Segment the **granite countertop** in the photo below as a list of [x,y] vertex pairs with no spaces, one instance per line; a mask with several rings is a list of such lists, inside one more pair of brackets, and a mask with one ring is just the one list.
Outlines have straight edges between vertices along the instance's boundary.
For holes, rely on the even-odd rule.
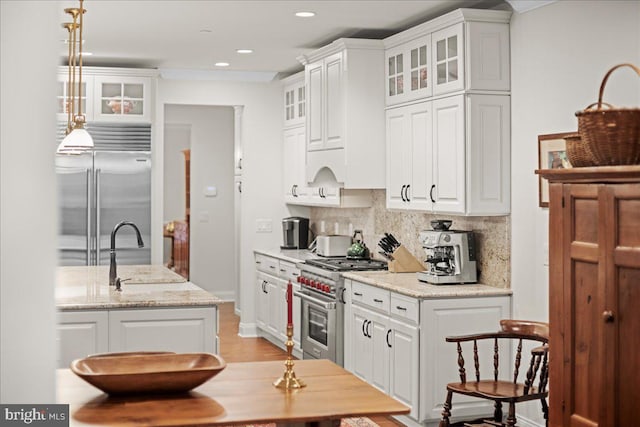
[[161,265],[124,265],[118,267],[118,276],[124,279],[132,278],[122,284],[122,291],[117,291],[108,285],[109,266],[58,267],[55,293],[57,310],[65,311],[123,309],[121,308],[212,306],[223,301],[222,300]]
[[282,260],[289,261],[294,263],[303,262],[309,259],[314,259],[320,257],[318,255],[305,249],[282,249],[278,248],[276,249],[255,249],[254,253],[260,254],[277,258]]
[[342,273],[343,277],[399,293],[408,296],[421,299],[440,298],[473,297],[512,295],[511,289],[505,289],[479,284],[445,285],[433,285],[419,281],[416,276],[416,273],[396,273],[385,271],[366,271],[362,272],[350,272]]

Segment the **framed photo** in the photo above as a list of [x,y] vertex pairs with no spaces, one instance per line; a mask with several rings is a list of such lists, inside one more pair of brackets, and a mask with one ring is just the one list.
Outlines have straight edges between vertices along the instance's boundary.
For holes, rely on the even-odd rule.
[[[539,169],[549,169],[572,168],[566,154],[566,146],[565,137],[577,133],[573,132],[569,132],[553,134],[539,135],[538,138]],[[539,207],[549,207],[549,185],[547,180],[539,176]]]

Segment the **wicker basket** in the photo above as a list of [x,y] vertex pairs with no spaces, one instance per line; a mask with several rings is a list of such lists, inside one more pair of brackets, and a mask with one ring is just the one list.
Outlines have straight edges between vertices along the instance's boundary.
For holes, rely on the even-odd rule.
[[579,133],[571,134],[564,137],[566,144],[566,151],[567,157],[572,167],[583,167],[594,166],[596,165],[591,152],[582,139]]
[[598,102],[588,106],[585,110],[576,112],[578,120],[578,129],[584,145],[591,154],[596,166],[640,164],[640,108],[602,108],[608,104],[602,102],[603,94],[606,83],[612,72],[618,68],[627,66],[633,68],[640,77],[640,68],[632,64],[627,63],[614,66],[606,74],[600,87]]

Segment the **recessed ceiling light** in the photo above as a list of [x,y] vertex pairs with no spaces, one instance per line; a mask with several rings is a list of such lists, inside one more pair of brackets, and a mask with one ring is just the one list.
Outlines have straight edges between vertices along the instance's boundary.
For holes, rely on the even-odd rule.
[[307,11],[300,11],[302,12],[297,12],[296,11],[295,16],[304,18],[311,17],[315,16],[315,12]]
[[253,53],[253,50],[251,49],[237,49],[236,52],[240,54],[248,54]]
[[212,33],[212,30],[208,29],[203,29],[199,30],[199,33],[202,34],[207,34]]
[[83,51],[82,54],[82,56],[92,56],[93,54],[94,53],[90,52]]
[[229,63],[225,62],[216,62],[214,65],[218,67],[226,67],[230,65]]

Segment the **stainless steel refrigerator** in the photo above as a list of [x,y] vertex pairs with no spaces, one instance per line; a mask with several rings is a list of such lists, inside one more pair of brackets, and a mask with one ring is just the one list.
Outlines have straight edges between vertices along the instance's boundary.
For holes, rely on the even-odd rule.
[[151,176],[150,125],[114,125],[108,124],[94,125],[88,124],[87,129],[94,139],[95,151],[79,155],[56,155],[56,166],[59,212],[59,266],[109,265],[110,234],[116,224],[122,220],[132,221],[138,226],[145,244],[145,248],[138,248],[134,230],[127,226],[118,231],[116,242],[118,264],[150,264]]

